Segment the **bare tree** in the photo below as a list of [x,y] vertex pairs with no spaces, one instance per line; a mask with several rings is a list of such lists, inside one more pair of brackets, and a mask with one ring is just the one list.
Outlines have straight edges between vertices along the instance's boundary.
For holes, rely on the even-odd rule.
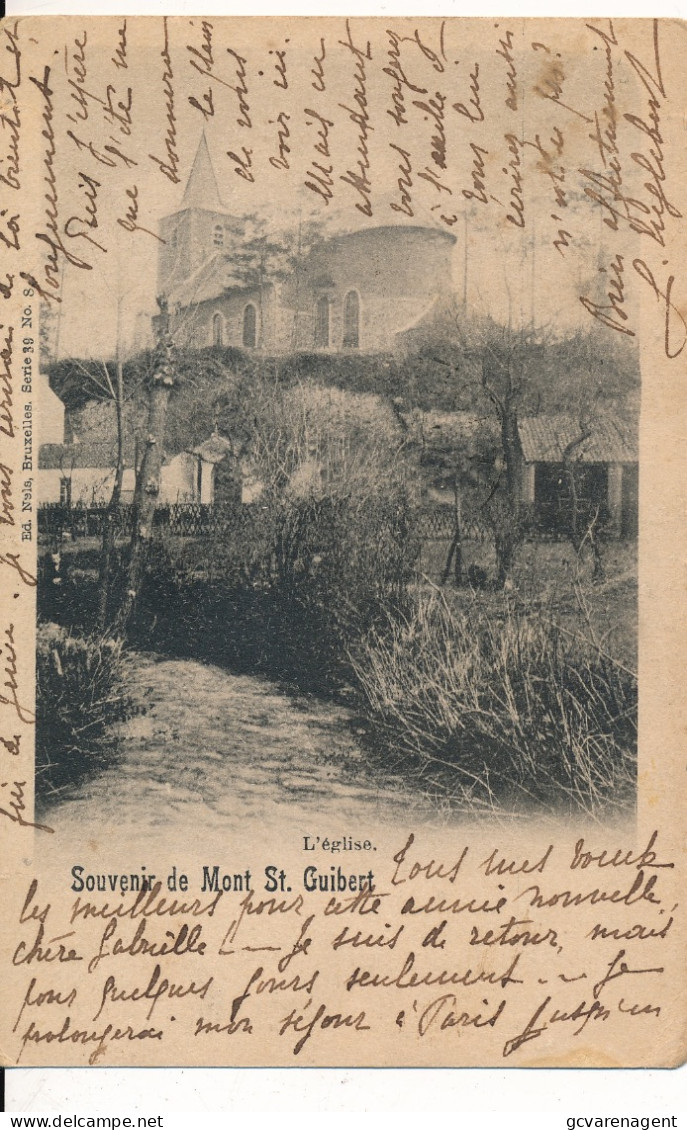
[[118,332],[115,364],[115,381],[113,385],[107,366],[103,366],[106,376],[108,390],[115,407],[117,448],[114,481],[108,505],[103,516],[103,524],[101,550],[99,566],[99,582],[98,603],[95,628],[101,635],[106,629],[112,581],[112,570],[115,547],[117,517],[121,502],[125,460],[124,449],[124,425],[123,418],[124,390],[123,369]]
[[160,296],[158,303],[160,310],[157,347],[155,352],[152,376],[149,383],[147,430],[141,462],[137,471],[133,507],[133,524],[125,593],[115,621],[116,634],[124,634],[134,609],[142,581],[146,552],[151,537],[155,509],[159,493],[168,402],[176,381],[172,339],[169,330],[169,314],[167,299]]
[[93,399],[101,405],[110,403],[114,411],[115,433],[115,447],[113,463],[103,487],[112,474],[112,488],[103,515],[101,549],[99,561],[99,580],[98,603],[95,624],[96,630],[101,633],[106,629],[113,575],[113,564],[116,541],[118,513],[121,503],[125,466],[126,423],[125,418],[126,405],[135,396],[139,386],[134,381],[125,387],[120,328],[121,297],[118,301],[117,331],[114,363],[102,360],[93,365],[78,359],[69,359],[69,366],[80,379],[85,391],[92,390]]
[[481,344],[481,386],[493,409],[500,432],[500,448],[491,487],[483,505],[484,512],[493,530],[497,565],[497,583],[501,588],[508,583],[518,549],[524,538],[525,529],[521,499],[520,472],[521,453],[518,426],[518,413],[525,388],[526,352],[533,342],[531,332],[522,330],[515,333],[510,327],[493,327],[483,333]]
[[523,404],[532,402],[532,390],[528,370],[532,354],[547,342],[547,331],[530,327],[516,330],[509,325],[501,325],[489,318],[474,318],[468,323],[458,310],[448,313],[451,323],[441,326],[442,336],[433,349],[431,341],[423,343],[423,356],[446,369],[455,394],[469,410],[492,422],[497,436],[490,461],[477,459],[475,452],[455,450],[452,459],[456,532],[450,548],[443,579],[448,580],[452,563],[457,577],[461,575],[460,544],[460,526],[462,522],[461,492],[468,489],[474,506],[492,530],[497,564],[496,582],[501,588],[509,582],[517,551],[525,535],[527,515],[522,503],[520,478],[521,456],[518,421]]
[[602,580],[604,572],[599,535],[599,529],[602,519],[602,507],[598,500],[583,498],[580,491],[580,463],[577,456],[581,447],[592,434],[593,428],[590,416],[582,410],[578,422],[579,432],[566,446],[563,452],[563,459],[570,499],[570,507],[567,524],[569,538],[577,555],[580,560],[586,546],[591,551],[593,563],[592,580]]

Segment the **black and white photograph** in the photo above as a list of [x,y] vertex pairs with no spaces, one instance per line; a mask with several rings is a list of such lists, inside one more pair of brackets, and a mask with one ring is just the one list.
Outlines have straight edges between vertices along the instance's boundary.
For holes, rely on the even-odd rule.
[[[529,303],[498,317],[483,308],[470,259],[478,219],[465,210],[455,231],[396,212],[352,230],[311,213],[234,215],[223,199],[204,132],[176,209],[158,220],[155,290],[159,310],[125,325],[126,289],[112,295],[119,318],[113,356],[71,356],[61,332],[62,309],[44,312],[41,364],[43,428],[38,454],[38,801],[57,820],[69,808],[77,819],[137,820],[153,804],[159,822],[200,818],[228,823],[288,806],[309,814],[436,819],[545,811],[601,818],[632,810],[636,782],[639,349],[636,338],[612,333],[603,300],[604,274],[588,283],[577,326],[542,318],[533,277]],[[608,258],[601,241],[591,268]],[[534,272],[535,239],[524,244]]]

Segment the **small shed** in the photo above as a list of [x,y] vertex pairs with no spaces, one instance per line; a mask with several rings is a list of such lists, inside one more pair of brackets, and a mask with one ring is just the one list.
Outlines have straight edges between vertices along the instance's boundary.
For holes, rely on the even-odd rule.
[[[114,485],[117,456],[116,442],[83,442],[69,443],[43,443],[39,451],[38,478],[39,503],[60,504],[67,507],[102,507],[109,503]],[[161,469],[159,502],[164,504],[194,500],[194,464],[190,455],[183,453],[170,458],[165,456]],[[141,457],[134,440],[130,439],[125,444],[121,502],[130,505],[134,496],[137,464]]]
[[231,441],[215,430],[204,442],[193,448],[190,453],[194,461],[194,501],[206,504],[241,505],[241,473],[238,467]]
[[[234,456],[231,442],[215,431],[200,445],[172,456],[164,455],[160,476],[159,505],[189,503],[239,505],[259,495],[261,485],[252,480],[248,481],[246,468],[239,466]],[[71,443],[43,443],[39,450],[38,477],[38,496],[41,503],[61,504],[67,507],[102,507],[110,501],[114,482],[117,452],[115,442],[75,442]],[[121,501],[126,504],[133,501],[137,466],[141,457],[141,444],[130,438],[126,443]]]
[[569,528],[573,510],[583,514],[597,513],[604,523],[606,532],[616,537],[636,537],[638,528],[638,444],[636,427],[621,417],[605,414],[582,422],[571,415],[542,416],[521,418],[518,425],[521,456],[520,483],[522,500],[533,508],[535,519],[542,530],[557,533]]
[[[37,482],[39,503],[59,503],[67,507],[77,506],[94,507],[105,505],[110,499],[114,482],[117,455],[115,443],[100,443],[79,442],[70,444],[58,443],[42,443],[39,450]],[[132,498],[135,484],[135,455],[133,444],[129,444],[125,452],[122,498],[126,502]]]

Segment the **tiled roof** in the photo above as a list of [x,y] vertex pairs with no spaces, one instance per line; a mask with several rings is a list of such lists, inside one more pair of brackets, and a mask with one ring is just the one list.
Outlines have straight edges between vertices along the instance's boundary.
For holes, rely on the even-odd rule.
[[[116,444],[104,442],[98,443],[78,443],[70,444],[41,444],[39,451],[39,469],[60,469],[66,471],[87,468],[114,469],[117,456]],[[134,451],[133,447],[125,451],[125,467],[134,467]]]
[[[39,454],[39,470],[56,469],[67,472],[77,469],[94,469],[108,471],[115,469],[117,454],[116,442],[78,442],[70,444],[60,444],[48,443],[40,445]],[[125,443],[124,460],[124,468],[134,468],[136,464],[136,450],[134,442]],[[174,456],[163,453],[162,464],[167,465]],[[141,445],[140,456],[143,450]]]
[[633,463],[638,461],[638,447],[636,431],[624,421],[614,416],[601,416],[592,420],[584,429],[575,417],[567,415],[526,417],[519,421],[519,434],[523,455],[526,462],[560,463],[566,460],[588,463]]

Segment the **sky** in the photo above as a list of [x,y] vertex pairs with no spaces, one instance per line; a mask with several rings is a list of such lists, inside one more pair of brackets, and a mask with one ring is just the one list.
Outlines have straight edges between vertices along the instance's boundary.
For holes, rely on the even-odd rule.
[[[310,21],[291,36],[287,25],[257,35],[249,23],[215,25],[214,55],[225,67],[214,86],[216,114],[205,119],[190,102],[201,100],[210,83],[189,68],[190,47],[201,50],[204,24],[199,16],[168,26],[176,77],[177,184],[158,174],[164,146],[165,104],[161,72],[162,20],[129,26],[127,75],[113,65],[119,20],[89,28],[86,55],[87,122],[68,123],[80,110],[73,96],[79,82],[76,46],[86,26],[83,20],[58,26],[58,48],[53,48],[54,26],[34,25],[39,51],[52,50],[61,61],[53,64],[58,145],[56,163],[63,215],[84,213],[84,178],[98,181],[98,231],[77,245],[94,268],[87,272],[61,260],[63,301],[59,319],[59,355],[112,356],[118,339],[123,354],[148,343],[155,306],[158,220],[179,208],[192,162],[204,127],[222,198],[231,215],[257,214],[275,229],[315,213],[331,233],[392,221],[443,226],[456,236],[453,286],[470,310],[516,326],[532,324],[565,333],[591,321],[579,297],[598,298],[613,281],[610,264],[619,253],[629,261],[636,253],[636,237],[604,227],[602,210],[585,196],[581,169],[590,158],[589,124],[603,102],[604,58],[590,54],[605,42],[581,29],[569,52],[546,26],[512,21],[523,94],[511,127],[500,102],[504,66],[494,50],[506,25],[490,19],[467,31],[463,25],[448,25],[443,70],[438,76],[427,52],[404,46],[403,65],[408,79],[428,92],[420,98],[405,94],[409,123],[398,133],[389,118],[390,92],[388,27],[407,35],[414,28],[389,17],[369,32],[375,65],[366,67],[370,124],[367,137],[373,180],[373,216],[361,215],[355,191],[342,189],[340,173],[354,162],[361,133],[355,120],[356,58],[342,43],[345,25]],[[329,131],[337,192],[329,205],[306,187],[316,133],[302,111],[309,104],[334,123]],[[430,166],[439,91],[443,92],[447,163],[441,174],[452,195],[418,175],[423,161]],[[565,214],[555,202],[553,181],[542,174],[535,143],[550,151],[554,135],[561,141],[565,171]],[[307,76],[324,31],[331,56],[338,52],[322,101],[293,76]],[[412,220],[390,209],[400,192],[403,158],[389,155],[392,140],[413,158]],[[645,113],[643,94],[623,55],[621,40],[613,73],[617,90]],[[102,148],[113,135],[136,167],[105,169],[86,151],[86,139]],[[267,161],[276,143],[279,109],[291,117],[289,172]],[[100,112],[106,89],[114,91],[113,101],[125,101],[128,88],[133,115],[126,134]],[[524,230],[506,222],[509,194],[521,165],[528,222]],[[252,125],[250,132],[239,127],[238,58],[244,59]],[[486,153],[488,201],[466,198],[467,185],[474,187],[476,153]],[[467,107],[478,58],[484,122],[472,122],[458,106]],[[278,51],[288,53],[290,89],[282,95],[270,79]],[[135,179],[140,230],[130,233],[120,224]],[[255,154],[255,179],[243,178],[237,159],[246,146]],[[628,311],[637,305],[639,285],[635,278],[623,298]],[[618,133],[626,147],[642,143],[621,120]],[[439,23],[422,34],[438,50]],[[565,107],[550,94],[557,86],[565,91]],[[565,251],[555,244],[560,229],[567,233]],[[41,223],[41,202],[35,198],[36,216]],[[638,171],[628,160],[624,175]],[[82,139],[76,152],[70,133]]]

